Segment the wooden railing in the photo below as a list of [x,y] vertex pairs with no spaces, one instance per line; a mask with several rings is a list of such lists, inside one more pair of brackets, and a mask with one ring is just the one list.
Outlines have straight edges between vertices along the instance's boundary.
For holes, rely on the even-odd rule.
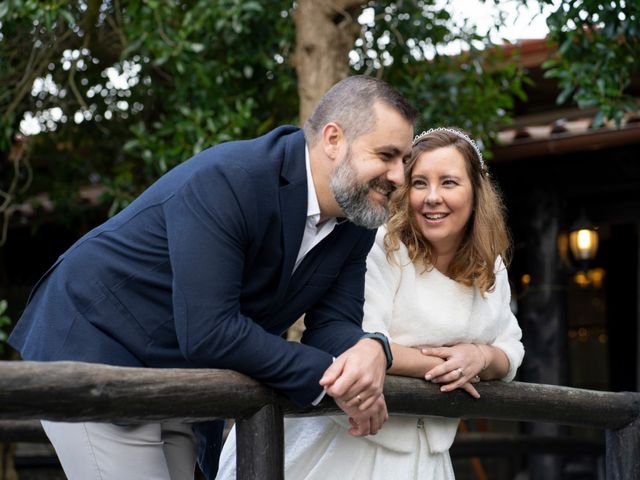
[[[185,369],[143,369],[71,362],[0,362],[0,431],[3,423],[8,430],[25,428],[24,420],[37,419],[76,421],[152,422],[177,419],[189,422],[220,418],[235,418],[237,427],[238,479],[283,479],[283,416],[301,416],[335,414],[340,412],[332,399],[326,398],[315,408],[300,408],[269,388],[239,373],[225,370]],[[460,390],[442,395],[437,386],[417,379],[389,376],[385,385],[385,396],[389,413],[405,415],[433,415],[464,418],[483,418],[543,422],[598,428],[606,430],[606,479],[611,480],[640,480],[640,393],[615,393],[527,383],[482,382],[477,387],[482,397],[476,400]]]

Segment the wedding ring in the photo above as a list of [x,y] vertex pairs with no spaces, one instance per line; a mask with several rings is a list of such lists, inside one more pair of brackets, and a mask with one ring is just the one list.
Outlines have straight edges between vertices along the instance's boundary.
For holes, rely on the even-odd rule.
[[463,368],[459,367],[461,368],[457,368],[457,370],[459,374],[459,378],[460,378],[464,375],[464,371]]
[[480,380],[480,379],[479,375],[475,375],[474,377],[475,381],[479,382]]
[[356,395],[356,398],[360,404],[361,401],[362,403],[362,399],[360,395],[358,395],[360,394]]

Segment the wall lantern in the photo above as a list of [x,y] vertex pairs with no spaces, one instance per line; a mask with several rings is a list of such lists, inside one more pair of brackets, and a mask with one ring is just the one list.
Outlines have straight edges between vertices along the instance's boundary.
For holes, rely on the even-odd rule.
[[598,247],[598,233],[596,229],[583,212],[578,219],[572,226],[569,231],[569,247],[574,258],[579,261],[586,262],[593,260],[596,255]]

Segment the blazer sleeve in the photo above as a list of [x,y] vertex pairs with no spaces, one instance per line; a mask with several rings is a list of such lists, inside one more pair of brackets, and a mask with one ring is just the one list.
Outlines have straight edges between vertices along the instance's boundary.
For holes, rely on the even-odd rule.
[[496,266],[496,284],[495,291],[491,294],[496,296],[499,302],[498,335],[491,345],[500,349],[505,353],[509,361],[509,369],[502,381],[511,381],[515,377],[517,370],[521,364],[524,356],[524,347],[521,341],[522,333],[517,320],[510,308],[511,294],[510,286],[508,280],[507,270],[501,259],[498,259]]
[[303,334],[302,342],[328,352],[334,356],[338,356],[359,341],[364,333],[362,329],[364,294],[364,280],[366,269],[366,259],[374,239],[375,231],[359,229],[362,233],[340,271],[338,276],[327,292],[305,315],[305,324],[306,328]]
[[207,175],[195,175],[182,185],[165,205],[165,215],[173,281],[172,290],[175,328],[179,345],[184,357],[198,365],[236,370],[284,392],[297,403],[309,404],[322,392],[318,380],[332,361],[331,355],[316,348],[284,340],[280,336],[269,333],[250,318],[241,313],[240,300],[246,248],[251,241],[251,226],[256,224],[257,193],[251,187],[251,177],[241,166],[228,166],[215,172],[215,182]]

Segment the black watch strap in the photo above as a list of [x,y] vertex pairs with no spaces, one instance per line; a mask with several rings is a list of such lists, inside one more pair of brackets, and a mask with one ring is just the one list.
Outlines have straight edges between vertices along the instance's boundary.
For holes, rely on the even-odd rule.
[[366,338],[370,338],[378,341],[382,345],[385,356],[386,356],[387,364],[386,368],[388,369],[392,366],[393,358],[388,338],[383,333],[377,332],[367,332],[360,338],[362,339]]

